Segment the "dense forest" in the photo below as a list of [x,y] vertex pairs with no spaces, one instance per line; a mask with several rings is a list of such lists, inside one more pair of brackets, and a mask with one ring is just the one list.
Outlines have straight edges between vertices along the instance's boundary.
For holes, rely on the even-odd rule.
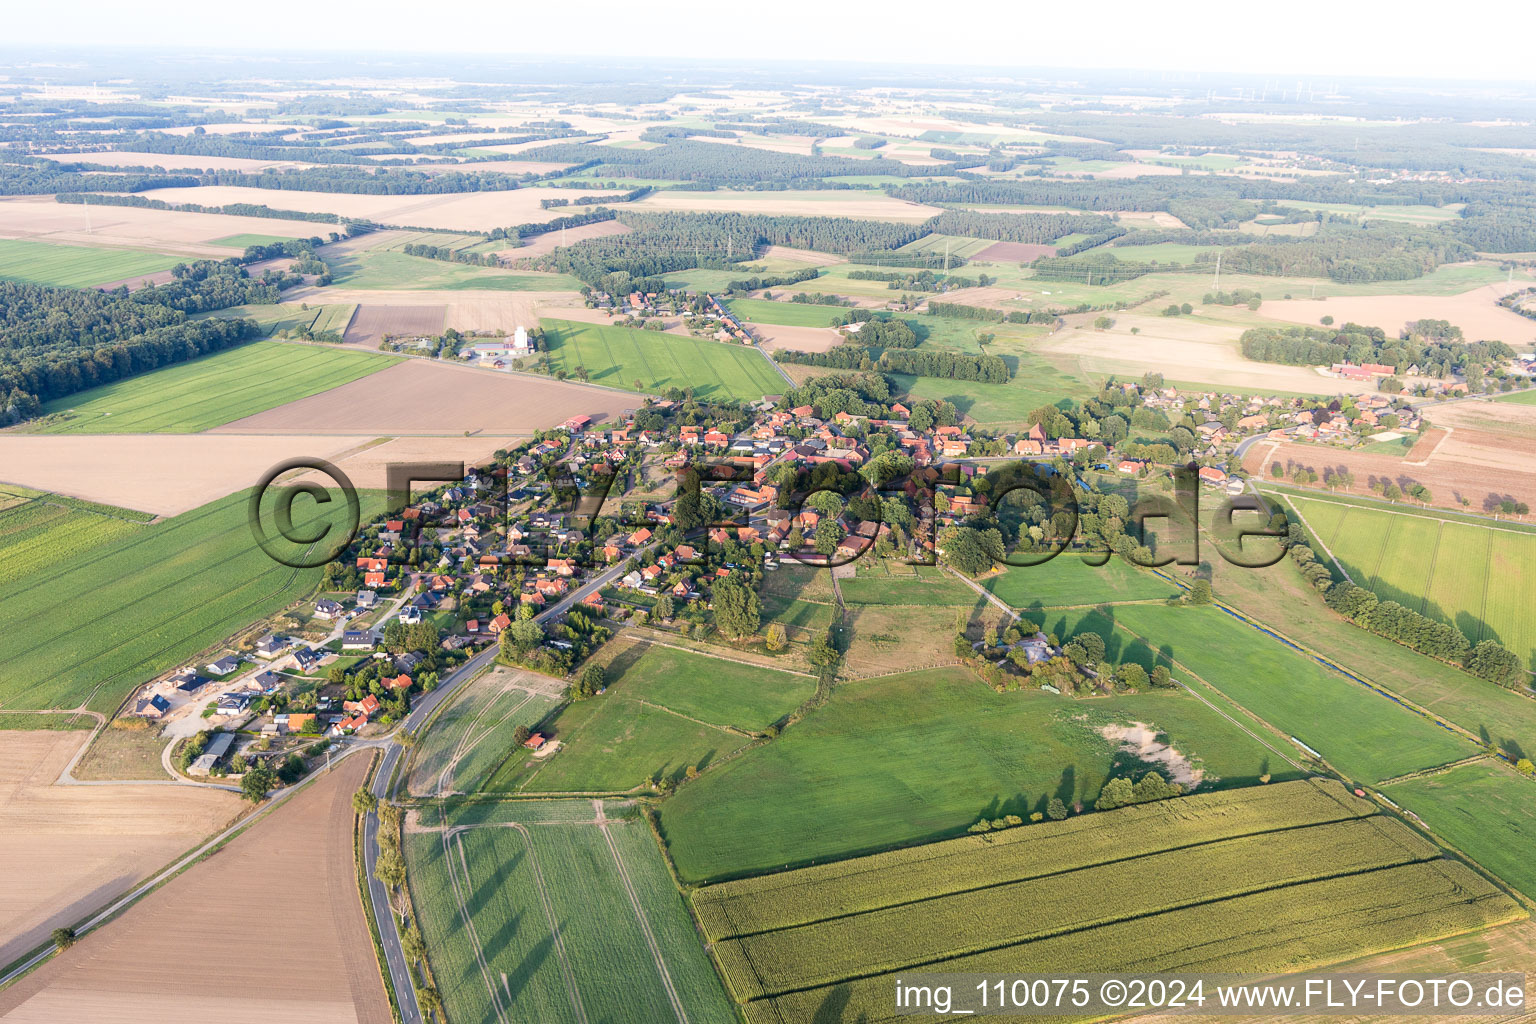
[[0,281],[0,412],[10,421],[35,415],[42,402],[159,367],[230,347],[255,335],[255,325],[247,320],[191,319],[191,315],[248,303],[276,303],[280,286],[252,279],[235,264],[201,261],[176,267],[174,281],[134,292],[57,288]]
[[922,177],[949,173],[953,169],[945,165],[914,166],[876,157],[879,162],[855,158],[785,154],[752,147],[674,139],[654,149],[603,147],[599,152],[584,144],[563,143],[524,151],[523,159],[552,162],[572,163],[601,158],[601,177],[667,179],[716,186],[754,186],[765,184],[813,183],[822,178],[877,173],[905,177]]

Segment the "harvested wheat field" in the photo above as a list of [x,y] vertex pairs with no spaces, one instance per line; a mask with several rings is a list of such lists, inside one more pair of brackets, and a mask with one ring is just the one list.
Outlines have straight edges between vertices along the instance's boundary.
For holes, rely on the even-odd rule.
[[830,266],[846,262],[844,257],[827,253],[775,245],[766,248],[761,257],[767,259],[781,259],[816,266]]
[[889,197],[879,193],[838,190],[804,191],[734,191],[722,189],[710,192],[677,190],[655,192],[628,206],[633,209],[662,211],[733,212],[748,214],[848,217],[901,222],[920,222],[941,212],[935,208]]
[[1523,442],[1530,453],[1526,465],[1536,472],[1536,406],[1508,401],[1469,400],[1450,403],[1423,410],[1426,416],[1434,425],[1454,428],[1456,432],[1473,431],[1503,435],[1511,446]]
[[644,396],[592,386],[413,358],[336,389],[227,424],[204,436],[224,434],[278,434],[311,435],[333,430],[372,435],[461,435],[466,431],[517,436],[556,426],[573,416],[584,413],[600,423],[638,406]]
[[765,347],[773,351],[792,350],[811,352],[826,352],[844,342],[845,336],[833,328],[787,326],[759,324],[753,322],[753,331]]
[[[1185,318],[1117,314],[1112,328],[1100,332],[1090,327],[1092,315],[1066,316],[1067,328],[1038,342],[1037,351],[1075,356],[1084,371],[1091,373],[1163,373],[1168,380],[1306,394],[1366,393],[1376,391],[1375,380],[1351,381],[1322,375],[1309,368],[1245,360],[1237,349],[1237,329],[1226,325],[1203,323]],[[1135,336],[1130,333],[1132,327],[1140,328]]]
[[1005,308],[1005,303],[1021,299],[1019,288],[988,286],[952,290],[936,297],[935,301],[999,309]]
[[[385,439],[380,443],[363,446],[334,460],[337,467],[345,473],[357,488],[385,489],[388,485],[388,470],[391,465],[419,463],[462,462],[467,467],[489,464],[494,452],[516,442],[507,435],[483,434],[470,437],[433,437],[411,436]],[[323,477],[316,475],[315,480],[323,485],[328,483]]]
[[1338,493],[1371,494],[1371,484],[1387,480],[1404,489],[1418,482],[1431,490],[1431,505],[1462,510],[1461,499],[1466,499],[1472,512],[1492,511],[1505,498],[1536,506],[1536,469],[1529,455],[1511,448],[1508,441],[1486,434],[1455,429],[1421,465],[1390,455],[1339,450],[1323,446],[1285,442],[1261,442],[1249,450],[1244,457],[1243,468],[1256,477],[1269,478],[1271,463],[1279,462],[1288,475],[1295,466],[1312,469],[1325,477],[1346,469],[1356,477],[1353,488],[1338,488]]
[[504,260],[531,258],[546,255],[557,247],[591,239],[630,233],[630,228],[614,220],[609,220],[561,230],[554,230],[535,236],[521,247],[498,250],[497,255]]
[[382,290],[327,287],[323,288],[301,288],[285,294],[283,301],[293,303],[357,304],[361,306],[420,307],[441,311],[442,319],[435,331],[450,327],[463,331],[514,331],[517,326],[534,327],[546,307],[580,306],[582,297],[575,291],[563,291]]
[[[487,231],[495,227],[526,223],[543,222],[568,214],[568,210],[542,208],[541,200],[551,198],[571,198],[571,191],[546,187],[532,187],[503,191],[417,195],[377,195],[284,190],[279,193],[266,189],[231,186],[207,186],[203,187],[154,189],[139,193],[146,198],[174,203],[192,202],[210,206],[243,203],[263,204],[283,209],[331,213],[354,218],[364,218],[384,224],[463,231]],[[583,191],[583,196],[620,194],[603,191]]]
[[[372,439],[373,435],[313,436],[314,430],[280,432],[286,436],[230,436],[223,434],[86,435],[82,434],[31,435],[0,433],[0,476],[6,482],[164,516],[176,515],[257,483],[269,468],[286,459],[301,456],[328,458]],[[315,396],[321,401],[345,388]]]
[[436,336],[444,330],[446,306],[359,304],[343,334],[343,341],[348,344],[362,344],[375,345],[384,338],[421,335]]
[[174,172],[206,169],[245,172],[258,172],[268,169],[281,170],[312,167],[317,165],[299,161],[119,151],[102,152],[48,153],[47,159],[62,162],[77,162],[117,168],[130,167],[157,167]]
[[1499,340],[1518,346],[1529,346],[1536,338],[1536,323],[1497,305],[1497,300],[1509,292],[1526,286],[1528,282],[1513,284],[1491,284],[1452,296],[1382,295],[1264,301],[1261,312],[1264,317],[1314,325],[1325,315],[1332,315],[1337,324],[1351,322],[1383,328],[1389,335],[1398,335],[1410,320],[1441,319],[1460,327],[1468,341]]
[[292,796],[213,856],[195,865],[0,994],[0,1019],[13,1024],[85,1020],[132,1024],[178,1020],[201,1020],[226,1024],[339,1024],[390,1021],[391,1014],[361,903],[353,857],[353,814],[349,800],[365,778],[368,756],[351,756]]
[[0,732],[0,829],[0,926],[0,964],[8,963],[44,940],[53,927],[74,923],[162,867],[235,818],[243,805],[237,794],[212,789],[158,785],[80,786],[55,784],[66,766],[90,735],[86,730],[8,731]]
[[[240,254],[240,247],[212,244],[217,240],[243,234],[304,238],[327,233],[327,225],[270,218],[230,216],[124,207],[57,203],[50,197],[14,197],[0,199],[0,238],[18,238],[81,245],[135,248],[198,256],[227,257]],[[267,190],[250,190],[263,193],[263,198],[252,201],[273,205],[278,196]]]

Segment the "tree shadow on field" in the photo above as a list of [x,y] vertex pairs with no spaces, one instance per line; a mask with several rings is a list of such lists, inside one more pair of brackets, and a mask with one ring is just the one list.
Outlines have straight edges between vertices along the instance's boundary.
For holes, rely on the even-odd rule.
[[485,958],[488,963],[492,962],[509,944],[520,928],[523,913],[517,913],[508,918],[503,923],[484,945],[482,951]]
[[547,935],[536,943],[509,976],[505,986],[510,1001],[515,1002],[518,995],[548,959],[554,944],[553,935]]
[[644,655],[651,647],[647,644],[632,644],[619,652],[608,665],[606,672],[609,687],[622,680],[628,672]]
[[851,998],[851,993],[848,985],[840,985],[832,989],[815,1011],[812,1017],[812,1024],[843,1024],[844,1020],[843,1014]]
[[507,885],[507,879],[516,869],[526,854],[525,849],[518,849],[511,857],[497,863],[495,870],[480,883],[465,904],[465,911],[472,919],[487,907],[496,891]]

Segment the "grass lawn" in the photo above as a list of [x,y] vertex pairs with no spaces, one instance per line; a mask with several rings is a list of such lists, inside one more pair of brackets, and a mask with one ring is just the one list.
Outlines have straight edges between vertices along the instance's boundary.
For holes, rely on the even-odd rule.
[[138,250],[83,247],[23,240],[0,239],[0,280],[65,287],[85,287],[169,270],[182,263],[187,262],[186,258]]
[[394,289],[541,291],[577,291],[581,283],[567,275],[517,272],[430,259],[388,250],[360,250],[327,257],[335,285],[352,288],[389,290]]
[[399,361],[392,356],[270,342],[256,342],[105,385],[44,404],[44,414],[63,414],[66,418],[39,428],[42,433],[195,433],[357,380]]
[[[750,322],[773,325],[819,327],[831,326],[836,318],[849,312],[845,307],[751,299],[732,299],[727,304],[729,309],[739,317]],[[814,282],[805,282],[808,287]]]
[[919,400],[944,400],[952,403],[963,416],[981,426],[997,429],[1026,426],[1029,412],[1044,405],[1057,403],[1066,398],[1083,397],[1092,391],[1088,385],[1076,376],[1063,372],[1042,358],[1032,357],[1015,369],[1015,378],[1004,384],[910,376],[905,374],[887,374],[895,383],[895,393]]
[[[133,687],[303,596],[320,580],[320,569],[298,570],[276,563],[256,545],[247,517],[248,492],[241,491],[181,515],[136,530],[0,586],[0,703],[9,708],[72,707],[86,701],[92,709],[112,712]],[[364,519],[377,514],[383,506],[381,493],[359,492]],[[300,531],[314,521],[312,502],[295,502],[294,525]]]
[[211,240],[207,244],[233,247],[243,250],[251,246],[279,244],[294,240],[286,236],[278,236],[250,233],[242,233]]
[[1008,567],[999,574],[981,581],[985,588],[1014,608],[1021,609],[1095,605],[1110,602],[1160,599],[1175,593],[1177,588],[1149,572],[1128,564],[1118,556],[1097,567],[1086,564],[1081,557],[1067,552],[1041,565]]
[[1110,774],[1140,774],[1142,770],[1096,731],[1105,723],[1140,721],[1168,732],[1177,750],[1197,759],[1223,786],[1252,784],[1266,770],[1281,778],[1285,765],[1264,747],[1187,695],[1171,691],[1080,702],[1035,691],[995,692],[963,669],[936,669],[838,685],[829,702],[772,741],[683,786],[661,806],[661,824],[678,871],[689,883],[757,872],[956,835],[981,816],[1041,811],[1052,796],[1091,803]]
[[980,596],[962,581],[939,569],[920,566],[899,566],[899,569],[918,570],[892,573],[883,563],[867,558],[858,563],[858,576],[841,581],[840,590],[847,605],[870,605],[975,606]]
[[1218,608],[1169,607],[1161,605],[1123,605],[1111,609],[1112,617],[1157,649],[1157,660],[1174,662],[1176,678],[1190,671],[1271,724],[1312,747],[1344,774],[1369,783],[1457,760],[1476,752],[1471,744],[1369,689],[1333,672]]
[[1536,405],[1536,389],[1530,389],[1499,396],[1497,400],[1511,403],[1531,405]]
[[[405,848],[411,892],[437,982],[451,1021],[526,1020],[565,1024],[582,1021],[686,1019],[699,1024],[732,1024],[736,1019],[647,825],[630,811],[610,805],[605,829],[594,824],[592,803],[569,804],[571,813],[554,825],[549,811],[566,805],[537,804],[511,805],[501,817],[517,827],[472,827],[450,836],[434,832],[408,833]],[[674,988],[681,1011],[673,1011],[667,984]]]
[[1527,896],[1536,899],[1536,863],[1530,855],[1536,841],[1536,784],[1495,763],[1483,762],[1460,766],[1444,773],[1397,782],[1383,789],[1390,798],[1420,816],[1437,833]]
[[303,328],[321,329],[321,322],[325,321],[332,330],[342,331],[356,306],[351,304],[309,304],[308,310],[300,307],[304,304],[278,303],[279,304],[242,305],[200,315],[225,319],[250,319],[270,337],[287,333]]
[[682,779],[690,766],[702,770],[715,760],[747,744],[746,730],[759,731],[803,702],[815,688],[813,679],[661,647],[633,645],[617,647],[608,668],[610,684],[605,694],[569,705],[547,726],[563,748],[542,761],[525,755],[507,759],[484,788],[498,792],[625,792],[660,778]]
[[781,394],[788,386],[755,347],[620,327],[544,319],[545,343],[553,370],[563,370],[574,376],[577,367],[586,366],[592,382],[628,390],[658,391],[670,388],[692,388],[700,398],[757,400],[766,394]]

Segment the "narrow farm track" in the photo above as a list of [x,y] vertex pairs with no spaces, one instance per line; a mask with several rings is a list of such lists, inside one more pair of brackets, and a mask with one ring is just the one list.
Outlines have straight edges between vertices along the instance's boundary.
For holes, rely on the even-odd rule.
[[[434,795],[440,797],[446,795],[445,788],[453,771],[473,747],[490,735],[513,714],[531,701],[535,695],[533,691],[514,686],[510,686],[494,695],[470,722],[438,778]],[[478,733],[474,731],[483,716],[490,712],[498,700],[515,690],[523,692],[523,699],[508,709],[497,719]]]
[[636,920],[643,934],[661,981],[679,1024],[688,1024],[686,1014],[667,968],[658,943],[648,922],[627,868],[612,838],[602,801],[594,799],[593,803],[596,817],[595,823],[612,855],[622,883],[635,914]]
[[[443,834],[444,853],[449,870],[449,875],[459,907],[461,920],[473,946],[477,963],[498,1018],[504,1024],[508,1021],[506,1012],[484,956],[483,946],[468,908],[464,888],[472,886],[473,881],[458,832],[449,831]],[[458,870],[454,866],[455,852],[459,863]],[[459,880],[459,869],[463,874],[463,884]]]

